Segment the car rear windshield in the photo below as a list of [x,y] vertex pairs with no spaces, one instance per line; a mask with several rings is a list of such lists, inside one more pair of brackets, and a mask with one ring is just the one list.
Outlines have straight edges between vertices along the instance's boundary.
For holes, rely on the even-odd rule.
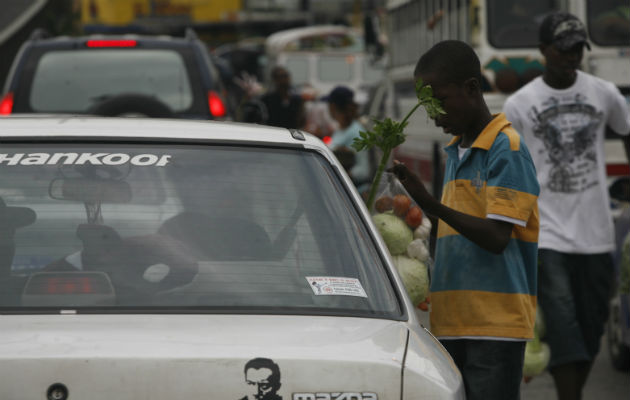
[[165,49],[101,49],[95,50],[58,50],[45,52],[40,58],[34,73],[29,99],[30,109],[39,112],[72,112],[85,113],[103,101],[121,94],[131,93],[145,95],[156,98],[167,105],[175,112],[186,110],[191,107],[193,100],[191,81],[182,55],[175,50]]
[[122,145],[39,145],[13,144],[3,146],[0,156],[0,305],[5,312],[59,312],[66,309],[81,312],[246,312],[305,314],[324,314],[400,318],[399,305],[389,277],[367,229],[337,176],[322,156],[306,150],[259,147],[130,144]]

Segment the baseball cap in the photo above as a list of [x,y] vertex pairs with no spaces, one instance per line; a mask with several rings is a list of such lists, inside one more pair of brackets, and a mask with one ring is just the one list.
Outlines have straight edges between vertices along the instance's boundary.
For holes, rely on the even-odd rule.
[[354,92],[350,88],[343,86],[337,86],[326,96],[322,99],[325,101],[336,105],[337,106],[343,107],[354,102]]
[[548,15],[541,24],[539,32],[539,39],[541,43],[552,44],[559,49],[563,51],[569,50],[578,43],[583,43],[590,51],[590,46],[587,40],[587,34],[583,23],[576,17],[570,13],[562,12],[559,12]]
[[11,228],[17,228],[25,226],[32,224],[35,220],[36,216],[35,212],[31,209],[26,207],[19,207],[7,206],[2,198],[0,198],[0,224],[7,226]]

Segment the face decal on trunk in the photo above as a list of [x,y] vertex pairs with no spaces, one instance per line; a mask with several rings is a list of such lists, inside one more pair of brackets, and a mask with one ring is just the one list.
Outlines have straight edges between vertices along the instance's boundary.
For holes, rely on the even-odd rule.
[[282,400],[282,397],[276,394],[281,385],[280,378],[280,371],[279,367],[273,360],[266,358],[254,358],[246,363],[244,368],[245,380],[248,390],[247,395],[238,400]]

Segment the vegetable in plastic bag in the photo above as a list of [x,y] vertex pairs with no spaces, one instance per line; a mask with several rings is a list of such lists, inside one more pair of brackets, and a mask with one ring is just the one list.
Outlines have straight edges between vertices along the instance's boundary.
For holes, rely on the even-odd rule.
[[534,330],[534,339],[526,344],[525,352],[525,356],[523,368],[523,377],[532,377],[541,374],[548,367],[550,356],[550,350],[548,344],[540,340],[541,337],[544,337],[546,329],[542,314],[538,308],[536,315]]
[[391,255],[397,255],[405,253],[409,244],[413,239],[413,231],[398,217],[389,213],[382,213],[373,216],[373,220],[386,245],[389,250]]
[[429,281],[428,270],[425,264],[415,259],[402,255],[394,256],[394,263],[401,277],[406,290],[413,304],[417,305],[425,301],[425,300],[429,294]]
[[423,239],[413,239],[407,247],[407,255],[412,258],[416,259],[421,262],[424,262],[428,260],[430,255],[427,247]]
[[548,344],[539,340],[537,333],[533,341],[527,342],[525,350],[525,355],[523,369],[523,376],[528,377],[537,376],[544,372],[548,365],[550,357],[550,350]]

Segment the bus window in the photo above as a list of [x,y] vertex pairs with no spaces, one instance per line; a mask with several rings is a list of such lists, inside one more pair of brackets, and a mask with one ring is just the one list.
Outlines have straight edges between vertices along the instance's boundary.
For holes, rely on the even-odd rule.
[[353,80],[353,71],[355,59],[353,56],[347,55],[349,56],[320,56],[318,60],[318,77],[321,82],[349,82]]
[[372,84],[380,81],[383,77],[385,72],[385,66],[381,63],[373,63],[366,57],[363,61],[362,69],[363,79],[366,84]]
[[587,10],[589,34],[591,40],[598,45],[603,46],[626,46],[630,44],[630,2],[627,0],[587,0]]
[[292,84],[298,86],[310,82],[309,75],[309,60],[307,56],[297,55],[289,55],[286,60],[284,65],[290,73],[291,79]]
[[495,47],[500,48],[514,48],[537,47],[538,43],[538,28],[545,16],[552,12],[559,10],[558,0],[516,0],[512,1],[498,0],[487,0],[488,38],[489,42]]

